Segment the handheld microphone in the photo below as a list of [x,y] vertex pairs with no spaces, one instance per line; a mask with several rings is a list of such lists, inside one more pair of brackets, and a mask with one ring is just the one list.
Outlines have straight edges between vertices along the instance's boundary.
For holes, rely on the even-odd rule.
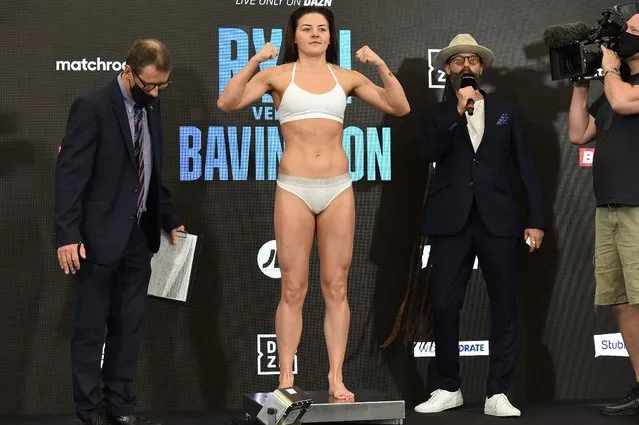
[[[471,87],[476,90],[477,88],[477,82],[474,76],[470,73],[465,73],[461,76],[460,83],[460,88]],[[474,112],[474,103],[475,103],[474,99],[468,99],[467,104],[467,111],[469,116],[472,116]]]

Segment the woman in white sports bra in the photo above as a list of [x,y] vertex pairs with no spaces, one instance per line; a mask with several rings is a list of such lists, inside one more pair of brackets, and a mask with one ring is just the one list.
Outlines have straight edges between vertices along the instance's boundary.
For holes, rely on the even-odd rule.
[[398,116],[408,114],[410,108],[402,87],[386,65],[372,50],[365,46],[355,54],[358,60],[376,67],[385,87],[377,86],[359,72],[338,68],[335,30],[332,12],[324,7],[301,7],[291,14],[285,36],[283,56],[280,60],[281,65],[264,69],[253,76],[260,63],[278,56],[277,50],[269,43],[249,61],[247,65],[230,80],[217,102],[218,107],[225,112],[239,110],[258,100],[266,93],[271,93],[278,111],[285,148],[280,161],[275,200],[274,220],[278,259],[281,271],[281,296],[276,315],[277,344],[280,364],[279,388],[293,386],[293,361],[302,332],[302,309],[308,285],[308,269],[311,248],[316,235],[320,256],[320,282],[326,305],[324,327],[330,367],[328,378],[330,395],[339,400],[354,400],[354,395],[344,385],[342,371],[348,336],[350,313],[347,297],[347,282],[353,247],[355,211],[348,160],[342,146],[343,121],[347,95],[353,95],[386,113]]

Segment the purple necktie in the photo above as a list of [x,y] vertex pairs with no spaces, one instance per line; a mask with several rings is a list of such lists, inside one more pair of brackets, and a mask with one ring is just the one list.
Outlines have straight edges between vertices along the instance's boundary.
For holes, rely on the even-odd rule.
[[138,174],[139,187],[138,194],[136,215],[138,222],[143,211],[143,207],[142,203],[144,198],[145,184],[144,186],[145,174],[144,170],[143,143],[143,128],[144,106],[135,103],[134,110],[134,155],[136,159]]

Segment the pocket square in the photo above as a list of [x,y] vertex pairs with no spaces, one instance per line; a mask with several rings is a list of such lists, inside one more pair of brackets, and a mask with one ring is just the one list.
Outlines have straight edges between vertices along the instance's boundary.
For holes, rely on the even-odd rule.
[[504,125],[508,124],[509,116],[507,113],[502,113],[497,122],[496,121],[496,125]]

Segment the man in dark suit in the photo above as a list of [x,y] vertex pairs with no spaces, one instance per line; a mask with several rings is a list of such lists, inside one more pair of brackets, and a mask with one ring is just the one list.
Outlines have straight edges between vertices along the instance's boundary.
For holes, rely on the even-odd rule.
[[[485,279],[491,306],[490,369],[486,389],[485,414],[495,416],[520,416],[520,411],[511,405],[506,395],[515,363],[517,304],[517,290],[516,286],[518,250],[522,233],[532,252],[541,246],[544,226],[541,190],[530,151],[524,136],[521,116],[512,104],[480,91],[477,84],[485,68],[491,65],[494,55],[488,48],[479,45],[469,34],[459,34],[436,57],[436,62],[447,74],[445,100],[426,110],[419,139],[419,150],[425,160],[434,163],[435,170],[428,197],[422,231],[432,239],[430,258],[430,297],[433,307],[433,325],[436,350],[436,361],[440,384],[427,401],[414,408],[419,413],[436,413],[462,405],[463,399],[460,389],[459,354],[459,315],[476,255]],[[509,177],[510,159],[515,164],[529,203],[529,215],[525,230],[520,227],[516,202],[512,192]],[[471,84],[464,87],[463,80]]]
[[[167,47],[156,39],[137,40],[129,50],[124,71],[102,88],[76,99],[70,109],[66,132],[56,164],[54,226],[58,260],[65,273],[74,275],[75,303],[74,328],[71,347],[74,399],[77,413],[83,423],[97,425],[141,423],[133,414],[134,398],[132,388],[143,332],[144,305],[151,271],[149,263],[153,252],[158,252],[161,228],[170,233],[173,243],[184,228],[174,210],[169,193],[162,183],[162,137],[159,92],[169,85],[171,60]],[[103,346],[105,351],[102,369],[100,364]]]

